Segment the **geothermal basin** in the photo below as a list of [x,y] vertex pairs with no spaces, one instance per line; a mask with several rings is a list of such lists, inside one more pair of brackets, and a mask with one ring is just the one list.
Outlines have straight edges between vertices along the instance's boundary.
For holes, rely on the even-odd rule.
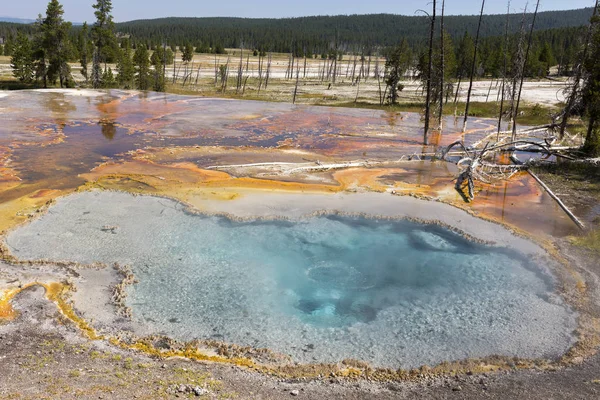
[[[493,236],[516,242],[511,246],[485,244],[437,224],[419,223],[392,216],[367,216],[358,214],[372,199],[358,195],[328,200],[351,213],[323,212],[289,218],[276,214],[244,219],[189,213],[182,204],[167,199],[114,192],[83,192],[59,200],[45,216],[8,234],[7,242],[12,253],[22,260],[74,261],[83,264],[101,263],[131,265],[138,282],[128,289],[127,305],[132,309],[133,318],[144,334],[163,334],[180,340],[211,339],[246,346],[271,349],[299,362],[336,362],[346,359],[359,359],[380,367],[415,367],[450,360],[498,355],[532,358],[552,358],[563,354],[574,342],[575,316],[558,295],[540,248],[507,232]],[[458,213],[467,225],[477,219],[439,203],[447,216]],[[406,211],[422,201],[407,198]],[[379,199],[378,210],[389,208],[388,202]],[[298,205],[300,199],[288,199]]]
[[[12,91],[0,100],[0,231],[7,248],[0,263],[0,296],[31,284],[72,281],[73,312],[108,339],[127,331],[139,337],[162,335],[182,341],[200,340],[269,349],[297,363],[336,363],[349,358],[365,361],[376,367],[403,368],[498,355],[508,357],[558,359],[577,343],[578,316],[565,292],[564,267],[526,237],[534,237],[541,243],[576,233],[577,227],[527,173],[519,173],[509,180],[492,184],[478,183],[476,201],[467,204],[453,188],[458,169],[450,163],[419,158],[459,139],[472,146],[496,132],[495,121],[475,118],[465,134],[450,116],[443,134],[433,135],[430,146],[422,146],[422,125],[419,114],[345,108],[318,107],[119,91]],[[115,304],[112,289],[121,281],[112,264],[130,266],[137,282],[124,288],[124,304]],[[60,262],[80,263],[68,272]],[[124,317],[121,308],[131,309],[131,321]]]

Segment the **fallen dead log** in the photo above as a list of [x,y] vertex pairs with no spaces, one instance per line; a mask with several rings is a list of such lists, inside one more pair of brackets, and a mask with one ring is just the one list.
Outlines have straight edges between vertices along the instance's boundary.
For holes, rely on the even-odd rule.
[[552,191],[538,176],[529,169],[527,169],[528,172],[546,191],[557,203],[563,210],[580,229],[585,230],[585,226],[569,209]]
[[[533,172],[527,167],[527,171],[542,187],[556,202],[561,208],[580,229],[585,230],[585,226],[570,210],[554,192]],[[509,157],[515,164],[523,166],[525,164],[521,161],[513,154]]]

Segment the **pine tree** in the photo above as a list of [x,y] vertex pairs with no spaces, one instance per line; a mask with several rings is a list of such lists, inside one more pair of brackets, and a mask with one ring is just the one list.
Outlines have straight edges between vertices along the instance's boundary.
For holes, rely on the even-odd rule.
[[102,84],[104,88],[114,88],[116,85],[116,81],[114,77],[114,75],[111,68],[109,66],[104,72],[102,75]]
[[543,75],[548,75],[550,72],[550,67],[554,66],[556,62],[551,48],[548,42],[544,42],[544,45],[538,57],[538,59],[540,66],[543,70]]
[[165,66],[173,62],[173,54],[170,48],[163,47],[159,46],[153,54],[150,60],[152,65],[154,69],[154,79],[152,89],[158,92],[162,92],[166,91],[166,85]]
[[79,34],[79,44],[80,64],[82,68],[81,73],[84,77],[87,83],[89,79],[88,65],[91,60],[93,52],[93,45],[90,40],[88,27],[87,23],[84,23],[81,30]]
[[134,84],[133,82],[134,80],[135,71],[132,58],[132,53],[128,39],[127,41],[123,43],[123,48],[121,49],[119,59],[117,63],[117,69],[118,73],[117,80],[118,84],[125,89],[132,89]]
[[11,60],[11,67],[13,70],[13,75],[22,82],[28,83],[32,81],[34,73],[32,50],[32,46],[28,37],[23,32],[19,32],[15,43],[13,49]]
[[139,90],[148,90],[150,86],[150,68],[149,53],[145,45],[139,45],[135,52],[133,57],[133,61],[135,68],[135,80]]
[[[167,47],[165,52],[162,46],[158,46],[151,56],[151,65],[161,65],[166,64],[168,65],[173,64],[174,59],[174,55],[171,49]],[[166,60],[163,58],[166,57]]]
[[70,67],[68,63],[71,47],[68,36],[71,28],[71,24],[63,20],[64,11],[62,5],[56,0],[51,0],[48,4],[46,15],[41,24],[42,40],[42,46],[47,56],[48,64],[46,72],[48,80],[54,83],[58,78],[61,88],[67,85],[70,78]]
[[100,88],[102,84],[102,70],[101,66],[99,53],[97,48],[95,48],[92,57],[92,69],[91,76],[92,86],[95,88]]
[[11,56],[12,54],[12,46],[13,48],[12,38],[10,35],[8,38],[7,36],[4,46],[4,55],[7,56]]
[[[114,26],[113,17],[111,13],[113,8],[111,0],[99,0],[92,6],[96,10],[94,13],[96,17],[96,21],[92,28],[92,36],[96,52],[93,62],[93,70],[101,70],[100,64],[104,63],[106,69],[106,64],[114,55],[116,47],[116,38],[114,32]],[[93,80],[94,88],[98,88],[101,84],[101,80]]]
[[398,92],[404,89],[400,82],[400,81],[409,67],[412,56],[406,40],[403,40],[400,45],[397,46],[390,51],[386,58],[385,68],[386,96],[390,104],[397,104]]
[[192,61],[194,52],[194,50],[193,46],[189,43],[185,45],[184,48],[182,56],[182,61],[185,63]]
[[[587,58],[584,62],[584,67],[586,79],[583,88],[582,104],[589,119],[584,151],[591,156],[600,156],[600,14],[597,10],[591,21],[591,30],[592,34]],[[596,7],[598,10],[598,3]]]

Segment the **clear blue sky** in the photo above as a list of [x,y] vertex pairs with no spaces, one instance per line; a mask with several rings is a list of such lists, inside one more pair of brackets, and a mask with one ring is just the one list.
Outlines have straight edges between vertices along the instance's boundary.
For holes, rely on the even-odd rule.
[[[188,16],[192,17],[213,16],[262,17],[291,17],[311,15],[328,15],[378,13],[389,13],[411,15],[418,9],[431,9],[431,0],[296,0],[229,0],[217,1],[195,0],[113,0],[115,21],[176,16]],[[0,15],[13,17],[35,19],[39,13],[44,13],[48,0],[2,0],[3,4],[0,8]],[[93,0],[62,0],[67,19],[74,22],[93,21]],[[583,8],[593,6],[594,0],[542,0],[540,7],[541,11]],[[446,0],[446,14],[478,14],[481,4],[480,0]],[[506,1],[487,0],[486,13],[504,13],[506,9]],[[524,8],[527,0],[512,0],[512,8],[516,13]],[[535,0],[529,0],[530,8],[535,7]]]

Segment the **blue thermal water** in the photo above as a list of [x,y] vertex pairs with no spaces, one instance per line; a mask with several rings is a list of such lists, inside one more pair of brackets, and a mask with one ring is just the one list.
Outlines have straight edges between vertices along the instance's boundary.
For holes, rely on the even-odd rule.
[[[129,263],[140,282],[130,288],[127,303],[132,307],[134,318],[159,332],[184,340],[203,338],[273,349],[301,361],[339,361],[346,358],[362,359],[379,366],[409,367],[455,359],[496,354],[530,357],[557,356],[572,343],[573,315],[553,292],[553,279],[526,256],[510,250],[477,244],[441,227],[409,222],[335,216],[312,217],[293,222],[275,221],[236,222],[223,217],[196,216],[184,212],[178,204],[168,200],[115,193],[83,193],[60,201],[48,215],[12,233],[7,240],[16,255],[23,258],[44,258],[84,262]],[[120,227],[114,233],[100,229],[107,224]]]

